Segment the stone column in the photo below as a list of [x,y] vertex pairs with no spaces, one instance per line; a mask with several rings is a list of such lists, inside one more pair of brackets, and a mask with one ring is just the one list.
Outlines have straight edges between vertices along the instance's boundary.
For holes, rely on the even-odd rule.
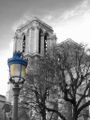
[[34,34],[34,53],[39,53],[39,26],[35,26],[34,29],[35,29]]
[[38,53],[39,39],[39,30],[38,26],[32,26],[29,30],[29,31],[28,35],[29,33],[28,38],[28,49],[30,54],[34,54]]
[[35,30],[32,26],[29,30],[28,41],[28,49],[30,54],[33,54],[34,53],[35,45],[34,35],[35,36],[34,34]]
[[41,49],[41,55],[44,55],[44,34],[42,32],[41,37],[41,47],[40,45]]
[[32,29],[30,28],[28,31],[28,36],[27,45],[27,49],[28,53],[32,53],[31,45],[32,46],[31,44],[32,42],[31,33]]
[[56,45],[56,39],[57,41],[56,35],[52,34],[48,36],[48,41],[49,39],[48,43],[49,41],[49,46],[52,47]]
[[25,41],[26,46],[25,50],[25,54],[28,54],[29,52],[29,28],[26,33],[26,43]]
[[21,33],[15,33],[14,41],[14,45],[13,52],[17,51],[18,53],[18,51],[21,52],[22,52],[22,42]]

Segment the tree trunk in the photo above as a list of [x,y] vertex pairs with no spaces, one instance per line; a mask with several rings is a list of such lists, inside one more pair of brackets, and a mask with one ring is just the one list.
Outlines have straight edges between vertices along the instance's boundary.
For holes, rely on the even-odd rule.
[[76,115],[75,117],[74,115],[73,120],[77,120],[78,119]]
[[46,110],[44,108],[41,112],[42,118],[42,120],[46,120]]
[[73,112],[73,120],[78,120],[77,109],[76,105],[75,107],[74,105]]

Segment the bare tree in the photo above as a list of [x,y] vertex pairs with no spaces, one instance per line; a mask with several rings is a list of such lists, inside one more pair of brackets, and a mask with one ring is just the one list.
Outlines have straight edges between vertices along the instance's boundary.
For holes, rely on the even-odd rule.
[[[26,101],[30,107],[29,109],[31,109],[35,110],[37,114],[41,115],[41,116],[43,120],[47,120],[48,113],[49,115],[49,120],[53,119],[55,115],[59,117],[63,120],[67,120],[67,116],[64,115],[62,111],[59,110],[58,104],[58,100],[61,99],[61,95],[64,101],[69,103],[72,107],[71,106],[72,114],[72,120],[77,120],[83,113],[82,111],[90,105],[89,95],[90,91],[90,84],[89,80],[90,70],[90,55],[87,55],[85,48],[85,46],[75,43],[71,42],[68,42],[61,44],[50,50],[48,54],[46,56],[42,57],[39,58],[36,63],[37,63],[35,67],[37,72],[33,75],[28,75],[28,78],[21,93],[21,96],[23,96],[23,101]],[[34,61],[35,62],[31,64],[33,64],[36,62]],[[58,95],[61,94],[60,96]],[[52,106],[51,104],[52,102]]]
[[[56,118],[55,117],[57,113],[58,112],[59,117],[62,118],[64,119],[62,120],[65,120],[64,116],[60,113],[55,109],[56,105],[55,102],[56,102],[55,100],[53,104],[52,102],[53,110],[54,111],[50,111],[52,110],[50,107],[51,103],[49,106],[50,100],[50,95],[51,93],[55,93],[54,89],[54,86],[58,85],[57,84],[57,83],[54,76],[55,76],[55,71],[53,66],[54,64],[50,57],[48,56],[43,56],[45,57],[40,57],[36,62],[36,73],[30,72],[33,74],[29,74],[27,77],[27,80],[25,84],[24,85],[23,90],[21,92],[21,98],[23,98],[22,100],[24,104],[26,103],[29,108],[32,112],[32,116],[36,117],[34,116],[36,115],[37,117],[37,115],[41,116],[43,120],[47,120],[47,119],[51,120]],[[35,65],[35,62],[36,61],[32,60],[34,63]],[[34,64],[31,61],[32,65]],[[34,118],[32,117],[31,117],[32,119]],[[57,94],[56,95],[57,97]]]
[[71,104],[72,108],[72,118],[73,120],[77,120],[79,116],[80,117],[83,113],[83,109],[84,111],[90,104],[90,99],[87,98],[89,98],[90,90],[90,55],[87,55],[86,50],[84,45],[82,45],[75,43],[71,42],[67,42],[62,44],[57,48],[55,49],[53,54],[53,58],[56,64],[55,63],[56,69],[56,75],[58,78],[60,90],[62,92],[63,98],[63,99]]

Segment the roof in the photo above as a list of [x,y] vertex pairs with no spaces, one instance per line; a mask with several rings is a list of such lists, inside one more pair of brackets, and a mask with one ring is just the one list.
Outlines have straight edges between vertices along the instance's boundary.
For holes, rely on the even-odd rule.
[[77,45],[78,47],[79,44],[70,38],[67,39],[58,44],[57,43],[57,47],[58,47],[65,44],[72,45]]
[[25,24],[20,25],[17,29],[17,30],[21,30],[27,28],[27,26],[28,26],[34,21],[38,22],[38,23],[47,28],[51,30],[52,32],[53,30],[53,28],[38,18],[36,17],[32,18],[31,20],[27,20]]

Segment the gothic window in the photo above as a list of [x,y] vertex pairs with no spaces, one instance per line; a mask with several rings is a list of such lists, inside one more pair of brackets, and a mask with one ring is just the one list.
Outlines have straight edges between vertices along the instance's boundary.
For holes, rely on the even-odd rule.
[[24,33],[23,38],[22,48],[22,52],[25,52],[25,47],[26,37]]
[[40,55],[41,52],[41,42],[42,30],[40,28],[39,35],[39,46],[38,49]]
[[47,54],[47,40],[48,34],[46,33],[44,37],[44,54]]

